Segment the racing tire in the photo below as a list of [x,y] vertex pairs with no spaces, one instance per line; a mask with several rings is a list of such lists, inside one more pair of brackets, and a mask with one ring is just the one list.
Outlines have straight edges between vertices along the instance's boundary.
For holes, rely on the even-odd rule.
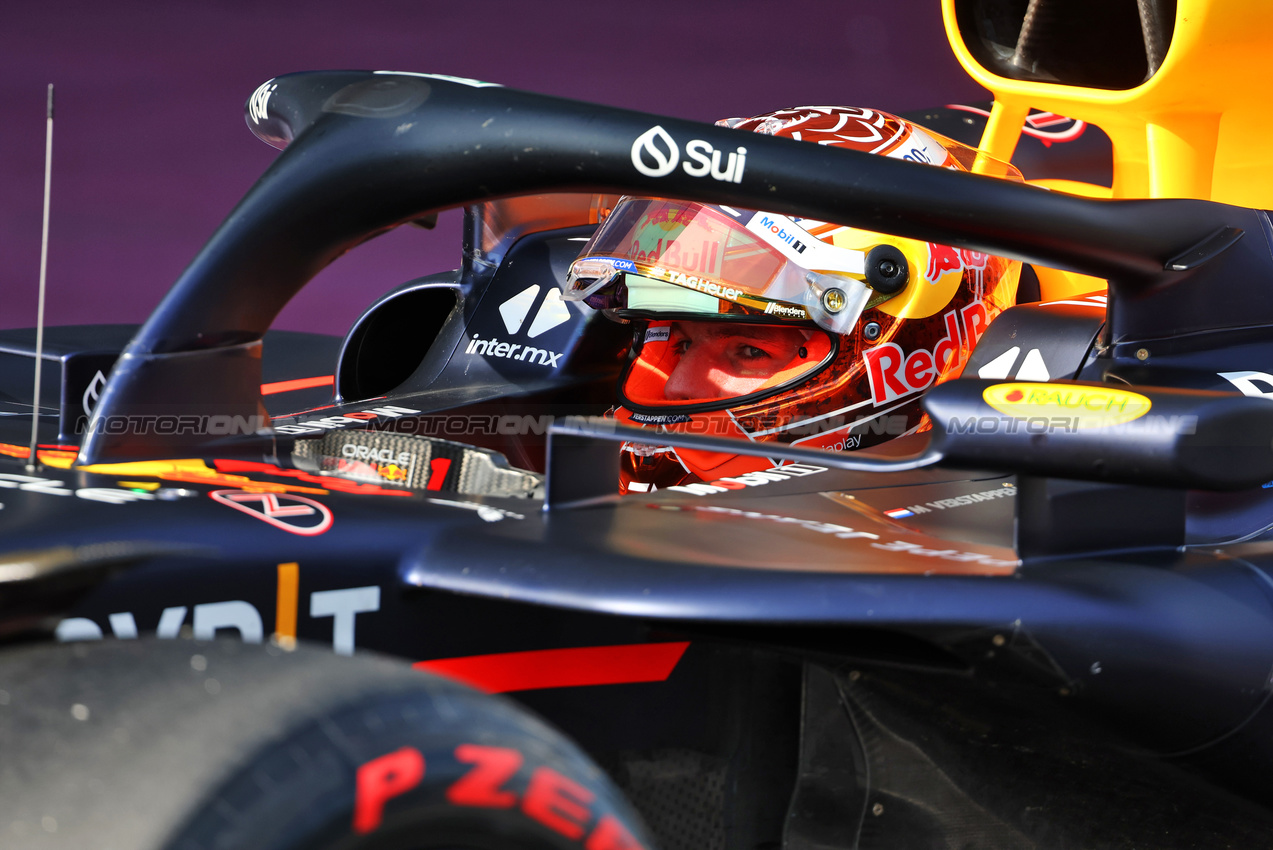
[[274,646],[152,639],[11,647],[0,652],[0,846],[37,850],[511,850],[635,850],[653,847],[638,819],[606,776],[565,737],[512,702],[377,656],[342,657],[304,646],[288,653]]

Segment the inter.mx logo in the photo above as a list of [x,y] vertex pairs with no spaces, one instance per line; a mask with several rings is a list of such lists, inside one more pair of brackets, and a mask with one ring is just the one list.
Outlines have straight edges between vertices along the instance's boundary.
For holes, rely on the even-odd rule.
[[[478,354],[486,357],[521,361],[556,367],[564,354],[528,345],[512,343],[497,339],[481,339],[475,334],[465,350],[469,354]],[[526,337],[534,339],[570,320],[571,314],[558,289],[551,285],[526,329]],[[530,313],[538,298],[542,286],[531,285],[502,303],[498,309],[500,316],[509,335],[515,335],[525,326]]]

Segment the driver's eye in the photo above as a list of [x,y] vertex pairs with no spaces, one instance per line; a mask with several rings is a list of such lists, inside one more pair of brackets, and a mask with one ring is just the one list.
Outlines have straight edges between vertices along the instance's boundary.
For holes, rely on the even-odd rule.
[[751,360],[770,359],[771,355],[766,351],[753,345],[745,344],[739,344],[738,353],[742,358]]

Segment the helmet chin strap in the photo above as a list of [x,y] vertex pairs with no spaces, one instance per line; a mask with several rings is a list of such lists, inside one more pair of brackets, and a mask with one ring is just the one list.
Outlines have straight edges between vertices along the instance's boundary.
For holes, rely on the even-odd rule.
[[[712,481],[771,468],[775,463],[768,458],[722,452],[680,448],[675,449],[659,444],[660,432],[650,427],[648,443],[623,443],[620,463],[621,492],[647,492],[652,488],[662,488],[700,481]],[[724,410],[709,415],[711,421],[706,432],[721,436],[748,437],[747,433]],[[632,414],[621,408],[615,411],[615,418],[624,425],[643,424],[631,418]]]

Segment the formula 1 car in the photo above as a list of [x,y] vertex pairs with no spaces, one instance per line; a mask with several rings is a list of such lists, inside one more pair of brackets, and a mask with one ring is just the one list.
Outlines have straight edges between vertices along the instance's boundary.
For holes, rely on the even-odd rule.
[[[995,94],[994,107],[937,109],[916,117],[951,137],[978,131],[988,154],[1017,162],[1036,186],[550,97],[435,74],[312,72],[271,79],[247,103],[251,130],[283,151],[143,325],[0,333],[0,541],[0,833],[19,847],[502,848],[1210,847],[1267,844],[1273,836],[1273,558],[1268,543],[1273,454],[1273,375],[1263,371],[1273,319],[1273,238],[1257,73],[1271,13],[1253,4],[1073,4],[1049,18],[1031,4],[944,0],[947,27],[962,64]],[[773,457],[772,469],[619,498],[617,443],[650,436],[603,418],[630,344],[621,326],[560,296],[566,269],[616,193],[641,193],[812,217],[1030,262],[1037,292],[986,327],[961,376],[926,391],[930,429],[863,454],[668,433],[669,445]],[[381,231],[467,204],[461,268],[407,282],[370,306],[343,340],[268,330],[284,303],[331,260]],[[730,180],[676,166],[683,151],[738,151]],[[361,651],[406,658],[430,678]],[[31,361],[53,367],[33,392]],[[521,707],[450,682],[515,696]]]

